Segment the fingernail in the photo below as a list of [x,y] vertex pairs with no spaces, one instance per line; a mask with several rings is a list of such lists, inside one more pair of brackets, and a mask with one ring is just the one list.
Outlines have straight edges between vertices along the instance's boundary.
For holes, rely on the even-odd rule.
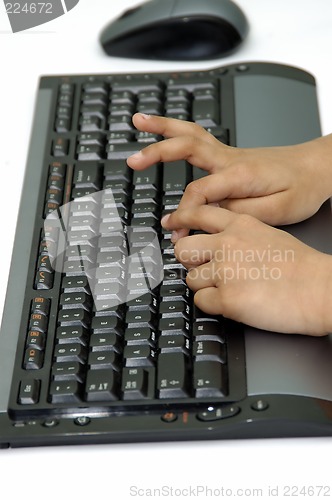
[[164,226],[166,225],[171,214],[167,214],[163,217],[162,217],[161,221],[161,225]]
[[137,113],[144,119],[148,119],[152,116],[151,115],[143,113]]
[[140,150],[139,152],[135,153],[127,158],[129,159],[133,159],[135,161],[140,160],[142,158],[142,154]]
[[179,237],[178,232],[176,231],[172,231],[171,240],[172,243],[176,243],[178,241]]

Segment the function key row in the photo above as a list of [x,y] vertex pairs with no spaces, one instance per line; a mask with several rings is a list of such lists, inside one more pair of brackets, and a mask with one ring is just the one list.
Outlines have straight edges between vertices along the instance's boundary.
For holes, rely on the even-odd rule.
[[45,199],[44,212],[44,216],[45,218],[55,210],[61,206],[63,199],[64,189],[66,170],[66,165],[59,162],[53,162],[49,168],[49,174],[47,187]]
[[48,290],[53,287],[54,277],[54,269],[51,262],[55,258],[58,241],[59,228],[49,225],[45,225],[41,233],[35,277],[34,288],[38,290]]
[[37,370],[43,367],[44,351],[46,340],[50,307],[50,300],[43,297],[35,297],[32,302],[30,310],[30,317],[28,331],[26,339],[26,347],[24,356],[23,367],[26,370]]

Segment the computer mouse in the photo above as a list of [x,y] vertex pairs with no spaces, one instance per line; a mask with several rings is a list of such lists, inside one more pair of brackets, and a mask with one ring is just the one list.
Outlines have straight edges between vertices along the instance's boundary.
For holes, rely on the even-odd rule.
[[117,19],[106,26],[100,35],[100,42],[106,53],[111,56],[134,58],[179,61],[194,61],[218,58],[228,55],[237,49],[245,38],[249,30],[249,25],[246,17],[241,9],[231,0],[151,0],[131,9],[126,11]]

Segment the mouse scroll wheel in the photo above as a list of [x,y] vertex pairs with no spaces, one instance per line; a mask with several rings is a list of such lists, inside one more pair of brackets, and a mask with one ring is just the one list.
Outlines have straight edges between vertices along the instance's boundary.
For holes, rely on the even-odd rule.
[[124,12],[120,17],[119,19],[122,19],[132,14],[138,10],[139,10],[139,7],[136,7],[129,9]]

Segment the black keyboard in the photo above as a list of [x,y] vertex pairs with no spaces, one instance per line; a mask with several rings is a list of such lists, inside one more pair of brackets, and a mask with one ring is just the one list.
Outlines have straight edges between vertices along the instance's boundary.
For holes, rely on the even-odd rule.
[[[161,216],[176,209],[187,183],[203,174],[183,159],[167,165],[157,164],[142,172],[133,172],[126,164],[126,157],[144,146],[162,139],[156,135],[137,131],[132,124],[132,116],[136,111],[198,122],[226,144],[230,133],[221,114],[222,83],[218,73],[164,79],[154,76],[101,77],[52,79],[57,91],[49,137],[47,163],[42,181],[30,269],[30,289],[26,296],[26,312],[22,322],[23,340],[15,362],[17,379],[13,387],[12,411],[15,416],[33,411],[62,413],[81,405],[90,409],[96,406],[139,408],[143,405],[190,404],[208,400],[229,401],[244,392],[245,377],[232,381],[232,359],[227,330],[221,318],[207,316],[193,305],[192,295],[186,284],[186,269],[176,260],[170,234],[160,227]],[[236,349],[241,356],[241,336],[238,332]]]
[[[13,337],[5,333],[2,341],[8,343],[7,379],[11,379],[8,409],[12,432],[23,432],[18,442],[34,444],[34,432],[38,433],[37,442],[79,442],[84,429],[86,442],[144,439],[152,417],[158,424],[148,440],[162,438],[157,427],[181,420],[182,426],[191,421],[190,437],[203,437],[199,429],[215,420],[234,419],[242,412],[239,403],[247,394],[244,336],[242,326],[220,317],[206,315],[194,306],[192,294],[186,284],[186,269],[175,259],[170,233],[161,228],[160,218],[175,209],[187,184],[203,175],[202,171],[183,160],[134,172],[126,165],[126,157],[149,144],[163,139],[159,136],[138,131],[133,127],[132,116],[136,111],[195,121],[225,144],[239,145],[240,130],[236,126],[235,80],[243,75],[263,75],[303,79],[306,85],[313,82],[312,77],[296,69],[266,64],[250,64],[189,73],[75,76],[43,77],[40,82],[22,209],[29,223],[19,225],[20,239],[24,238],[25,253],[15,246],[17,266],[11,272],[19,309],[13,304],[6,305],[19,326]],[[8,434],[1,442],[16,442]],[[182,429],[174,431],[175,438],[186,432]]]

